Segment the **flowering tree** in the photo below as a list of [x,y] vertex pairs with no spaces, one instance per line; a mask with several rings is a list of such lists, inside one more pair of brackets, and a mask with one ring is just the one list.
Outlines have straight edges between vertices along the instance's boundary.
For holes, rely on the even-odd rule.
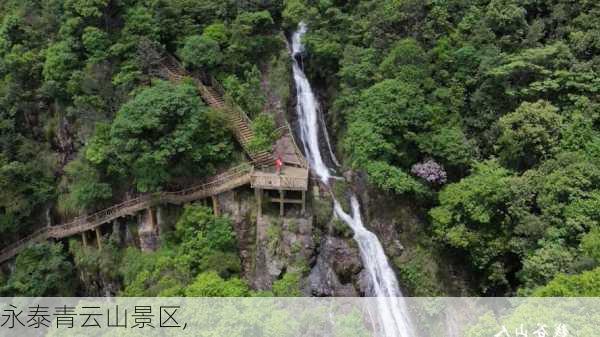
[[411,169],[411,173],[425,180],[430,183],[435,184],[444,184],[447,180],[447,176],[446,172],[443,167],[432,159],[429,159],[423,162],[413,165]]

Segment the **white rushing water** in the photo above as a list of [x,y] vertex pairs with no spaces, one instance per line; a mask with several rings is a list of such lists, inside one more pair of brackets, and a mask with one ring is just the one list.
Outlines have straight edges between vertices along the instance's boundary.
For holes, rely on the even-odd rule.
[[[377,297],[377,310],[376,314],[382,336],[389,337],[414,337],[415,335],[411,326],[407,307],[393,270],[390,266],[381,244],[376,235],[371,232],[365,227],[361,217],[360,206],[356,196],[352,195],[350,199],[351,203],[351,215],[345,212],[338,201],[334,199],[334,214],[349,225],[354,232],[354,238],[358,243],[363,263],[368,273],[372,295]],[[312,170],[325,185],[329,186],[331,177],[334,170],[326,165],[321,154],[319,144],[319,121],[318,104],[309,82],[304,73],[301,58],[304,48],[301,39],[308,29],[302,22],[292,37],[293,72],[297,95],[297,111],[300,128],[301,139]]]
[[297,110],[299,121],[301,137],[302,142],[312,170],[316,173],[326,185],[331,177],[330,171],[324,162],[321,154],[318,141],[319,129],[318,125],[319,121],[317,111],[318,103],[315,97],[309,82],[305,75],[301,65],[296,59],[296,55],[301,55],[304,48],[301,39],[307,29],[305,25],[301,24],[298,31],[293,34],[292,39],[293,73],[297,94]]

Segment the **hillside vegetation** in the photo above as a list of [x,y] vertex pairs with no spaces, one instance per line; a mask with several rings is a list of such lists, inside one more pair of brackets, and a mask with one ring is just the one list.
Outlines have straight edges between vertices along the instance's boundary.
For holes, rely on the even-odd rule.
[[[303,64],[321,96],[330,129],[345,167],[365,174],[371,187],[411,202],[428,224],[418,230],[433,240],[434,248],[458,260],[476,293],[488,295],[598,295],[596,284],[600,269],[600,2],[592,0],[362,0],[263,0],[259,1],[213,0],[0,0],[0,246],[5,246],[41,226],[98,210],[134,194],[163,190],[208,176],[243,157],[223,116],[204,104],[191,83],[171,84],[159,78],[160,59],[168,53],[176,55],[191,72],[207,71],[222,83],[229,96],[255,120],[254,129],[273,129],[273,121],[261,113],[269,99],[260,87],[264,66],[275,60],[285,68],[285,36],[303,20],[309,27]],[[16,259],[16,270],[3,282],[2,293],[34,296],[68,294],[77,268],[99,276],[107,282],[121,285],[121,295],[245,296],[253,293],[239,276],[240,263],[230,222],[197,205],[184,211],[173,234],[159,251],[147,256],[134,249],[104,251],[97,256],[84,254],[76,243],[70,244],[70,258],[58,244],[43,244],[27,250]],[[298,294],[297,281],[283,278],[277,286],[281,295]],[[255,148],[267,148],[270,138],[255,140]],[[48,263],[34,263],[39,256],[48,256]]]
[[[445,251],[462,259],[482,293],[502,295],[518,290],[522,295],[556,278],[549,289],[557,289],[557,283],[591,280],[590,273],[597,273],[600,208],[600,108],[598,100],[600,87],[600,4],[596,1],[531,0],[451,1],[390,0],[378,1],[311,1],[289,0],[283,13],[286,26],[292,27],[302,19],[308,23],[306,64],[313,78],[326,93],[331,122],[336,128],[339,146],[349,167],[366,172],[370,183],[384,190],[415,200],[428,215],[430,226],[427,230]],[[580,273],[589,269],[582,277],[571,279],[559,275]]]

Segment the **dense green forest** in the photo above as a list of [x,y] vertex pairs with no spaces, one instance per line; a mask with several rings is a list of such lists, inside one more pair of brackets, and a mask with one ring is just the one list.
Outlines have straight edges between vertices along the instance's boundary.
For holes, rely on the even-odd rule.
[[[261,111],[268,100],[261,88],[261,73],[267,64],[289,67],[285,37],[303,20],[308,26],[304,62],[308,75],[320,93],[330,130],[345,168],[364,174],[371,186],[389,196],[409,201],[417,214],[425,220],[420,231],[430,245],[424,249],[452,257],[468,276],[472,294],[490,295],[600,296],[600,75],[600,3],[592,0],[338,0],[171,0],[0,0],[0,245],[6,245],[44,225],[97,210],[139,193],[164,190],[210,175],[244,157],[222,115],[204,105],[191,83],[171,84],[156,74],[162,56],[167,52],[177,56],[191,72],[203,70],[218,78],[234,101],[253,118],[256,130],[266,129],[255,147],[268,147],[273,120]],[[230,220],[198,205],[186,208],[158,251],[149,253],[115,247],[96,252],[85,251],[77,241],[32,246],[17,257],[14,271],[2,281],[1,294],[36,295],[73,295],[76,270],[91,282],[120,284],[120,294],[130,296],[258,296],[240,276],[240,261]],[[273,285],[273,295],[299,295],[297,273],[289,273]],[[425,270],[416,265],[407,279],[422,280]],[[277,83],[285,98],[289,83]]]
[[[597,19],[600,7],[597,1],[519,1],[503,0],[481,1],[406,1],[323,1],[316,3],[288,2],[283,16],[292,18],[309,17],[308,62],[315,78],[320,78],[328,93],[330,111],[347,164],[366,172],[372,185],[419,200],[428,210],[431,235],[452,254],[462,256],[485,294],[506,294],[518,288],[520,294],[527,294],[557,277],[548,287],[560,289],[560,283],[576,283],[587,292],[595,287],[589,273],[598,273],[597,264],[600,176],[598,146],[600,142],[598,93],[600,88],[600,27]],[[421,179],[410,173],[414,164],[434,160],[433,173],[448,179],[447,185],[442,186],[440,179]],[[571,278],[557,275],[586,272]]]
[[[113,1],[109,0],[25,1],[0,1],[0,144],[0,184],[3,191],[0,197],[0,244],[6,245],[50,222],[58,223],[72,216],[96,211],[138,193],[164,190],[215,173],[220,166],[228,166],[242,156],[222,115],[206,107],[190,83],[175,85],[161,80],[157,74],[161,58],[168,52],[178,56],[191,71],[202,69],[219,78],[228,92],[247,113],[256,118],[256,128],[269,130],[273,123],[260,114],[265,99],[259,88],[259,61],[277,57],[285,45],[283,36],[277,28],[283,4],[277,2],[256,4],[233,1]],[[36,246],[18,255],[15,271],[5,283],[4,294],[41,295],[73,294],[74,269],[81,270],[92,283],[115,282],[122,285],[124,295],[246,295],[249,287],[234,277],[239,271],[239,259],[234,245],[231,224],[226,218],[214,218],[203,209],[190,210],[183,213],[178,223],[196,227],[178,229],[159,252],[143,255],[133,248],[126,251],[114,247],[95,254],[81,249],[80,243],[72,242],[61,250],[61,243]],[[193,231],[192,242],[183,241],[181,231]],[[271,139],[258,137],[253,145],[260,147]],[[124,269],[114,269],[115,264],[122,264]]]

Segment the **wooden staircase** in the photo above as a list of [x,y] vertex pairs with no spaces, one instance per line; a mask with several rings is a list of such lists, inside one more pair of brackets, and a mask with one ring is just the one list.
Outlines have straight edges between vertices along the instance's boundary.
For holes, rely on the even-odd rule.
[[214,108],[225,112],[236,138],[244,150],[251,159],[255,166],[260,167],[266,167],[273,166],[275,161],[273,155],[267,151],[254,152],[249,149],[249,144],[254,136],[251,126],[251,121],[243,110],[237,105],[228,99],[222,86],[211,76],[207,74],[201,74],[201,79],[191,76],[174,57],[169,55],[164,58],[162,62],[163,67],[162,71],[162,75],[169,80],[177,83],[182,81],[186,78],[190,78],[195,83],[202,98],[208,105]]
[[[205,183],[178,191],[147,194],[129,200],[92,214],[78,217],[65,224],[41,228],[29,235],[0,250],[0,263],[9,260],[30,244],[44,241],[48,239],[58,239],[67,237],[90,230],[121,217],[135,214],[140,211],[159,204],[181,204],[213,196],[256,181],[267,173],[261,172],[260,168],[266,168],[265,172],[273,171],[269,168],[274,165],[274,157],[269,151],[254,152],[249,150],[249,143],[254,136],[248,116],[235,104],[228,99],[221,85],[212,77],[202,74],[202,79],[190,76],[174,57],[168,56],[163,59],[161,72],[164,77],[174,82],[180,82],[189,77],[196,85],[201,96],[207,105],[225,112],[237,140],[251,159],[251,163],[246,163],[207,179]],[[278,176],[279,180],[292,179],[301,180],[297,188],[291,183],[281,187],[284,189],[305,189],[308,173],[308,164],[294,141],[290,126],[286,124],[278,131],[282,132],[282,137],[288,137],[287,143],[291,153],[297,157],[285,164],[296,166],[296,170],[302,168],[300,178]]]
[[58,239],[70,236],[93,229],[118,218],[134,214],[149,207],[161,204],[181,204],[209,197],[250,183],[254,167],[246,163],[208,179],[205,183],[178,191],[168,192],[160,192],[143,195],[89,215],[78,217],[67,223],[62,225],[46,227],[39,229],[30,235],[6,247],[0,251],[0,263],[12,258],[28,245],[34,243],[53,238]]

